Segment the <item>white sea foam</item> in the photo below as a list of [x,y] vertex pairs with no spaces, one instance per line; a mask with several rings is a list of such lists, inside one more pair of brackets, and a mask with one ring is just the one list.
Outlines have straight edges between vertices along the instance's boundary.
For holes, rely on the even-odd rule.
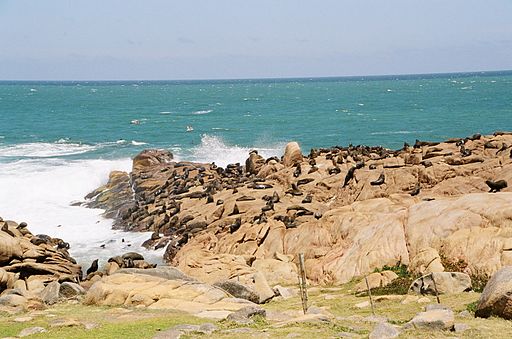
[[173,113],[170,111],[162,111],[160,112],[159,113],[159,114],[166,115]]
[[414,131],[404,130],[400,130],[398,131],[386,131],[372,132],[369,134],[374,135],[385,135],[402,134],[413,134],[428,133],[433,131]]
[[[140,252],[154,262],[160,262],[162,257],[162,250],[158,252],[149,252],[140,247],[141,242],[149,238],[149,233],[132,233],[111,230],[112,221],[101,217],[102,210],[70,206],[70,202],[83,200],[84,196],[107,181],[109,172],[113,170],[130,170],[131,164],[131,159],[113,160],[93,160],[67,161],[60,159],[41,159],[37,160],[24,160],[8,163],[0,163],[0,215],[5,219],[10,219],[18,222],[25,221],[29,224],[30,231],[35,234],[47,234],[53,237],[60,237],[71,244],[71,254],[84,266],[89,265],[92,260],[98,258],[104,263],[109,257],[129,251],[136,251]],[[104,243],[106,248],[100,248]]]
[[6,145],[0,146],[0,157],[33,157],[42,158],[60,156],[80,154],[96,150],[101,146],[100,144],[96,145],[92,145],[76,143],[68,143],[65,139],[61,139],[54,143],[29,143],[13,145]]
[[148,143],[144,142],[143,142],[132,140],[131,143],[132,145],[137,146],[141,145],[145,145]]
[[201,110],[193,112],[192,114],[196,115],[200,115],[207,114],[213,112],[213,110],[209,109],[211,110]]
[[201,144],[192,149],[191,159],[184,159],[200,162],[209,163],[214,162],[218,165],[224,167],[228,164],[233,163],[243,163],[247,158],[250,151],[254,149],[258,150],[259,154],[266,158],[268,157],[280,155],[284,149],[284,145],[278,144],[268,147],[255,147],[249,148],[236,145],[227,145],[221,137],[204,134],[201,138]]

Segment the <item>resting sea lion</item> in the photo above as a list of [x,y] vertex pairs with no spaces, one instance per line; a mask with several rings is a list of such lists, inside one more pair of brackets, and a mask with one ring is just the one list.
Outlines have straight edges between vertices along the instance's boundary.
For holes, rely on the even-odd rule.
[[505,180],[501,180],[495,181],[487,180],[486,183],[490,190],[489,192],[495,193],[500,191],[508,186],[506,181]]

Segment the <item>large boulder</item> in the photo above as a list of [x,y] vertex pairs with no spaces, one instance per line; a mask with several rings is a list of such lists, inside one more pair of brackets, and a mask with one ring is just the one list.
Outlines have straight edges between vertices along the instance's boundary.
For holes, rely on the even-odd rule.
[[511,320],[512,318],[512,266],[506,266],[497,272],[487,283],[480,297],[475,314],[475,316],[485,318],[492,316],[496,316]]
[[248,300],[255,303],[259,303],[260,296],[256,292],[245,285],[235,281],[228,280],[226,281],[221,281],[214,284],[214,286],[219,287],[233,296],[237,298]]
[[471,279],[467,274],[459,272],[436,272],[421,277],[415,280],[411,285],[410,290],[419,294],[428,294],[435,295],[435,289],[436,287],[439,294],[446,294],[459,293],[471,290],[472,286]]
[[245,166],[245,170],[247,173],[257,175],[261,168],[265,163],[265,159],[256,152],[258,151],[251,151],[248,159],[246,159]]
[[[371,289],[388,286],[392,281],[399,277],[394,271],[385,270],[381,272],[376,272],[369,275],[365,278],[368,280],[368,284]],[[367,289],[366,280],[362,279],[355,287],[356,293],[364,292],[368,290]]]
[[[23,253],[20,245],[18,239],[5,232],[0,230],[0,265],[6,263],[10,261],[14,258],[21,258]],[[5,223],[4,222],[0,222],[0,226]]]
[[250,301],[234,298],[225,291],[210,285],[177,279],[173,280],[142,274],[129,274],[117,273],[110,276],[105,276],[91,287],[85,296],[84,303],[92,305],[116,305],[133,306],[142,305],[151,309],[169,309],[187,312],[198,316],[216,318],[225,318],[231,313],[244,307],[255,304]]
[[172,161],[174,155],[170,152],[165,150],[150,149],[144,150],[137,155],[133,160],[133,164],[132,168],[134,172],[142,171],[158,164],[165,163]]
[[290,142],[286,145],[285,150],[285,152],[283,158],[283,165],[286,166],[293,166],[303,161],[303,157],[299,144],[296,142]]
[[412,328],[417,329],[444,330],[451,330],[454,325],[454,316],[453,311],[447,309],[435,309],[419,313],[403,327],[406,329]]

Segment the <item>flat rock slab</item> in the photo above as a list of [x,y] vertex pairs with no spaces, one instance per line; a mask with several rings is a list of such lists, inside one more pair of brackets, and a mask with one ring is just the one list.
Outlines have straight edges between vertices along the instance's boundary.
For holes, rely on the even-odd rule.
[[414,328],[417,329],[445,330],[451,330],[454,325],[454,315],[451,310],[441,309],[436,309],[432,310],[419,313],[410,321],[403,327],[406,329]]
[[373,331],[369,334],[369,339],[388,339],[397,337],[400,333],[400,331],[396,328],[390,324],[382,322],[376,325]]
[[18,335],[18,337],[24,337],[39,333],[44,333],[48,331],[45,328],[41,327],[29,327],[31,328],[26,328],[21,331]]
[[210,285],[196,282],[180,280],[171,280],[144,274],[130,274],[116,273],[116,274],[104,277],[93,285],[85,296],[84,303],[109,306],[115,305],[134,306],[142,305],[151,309],[171,309],[189,313],[194,315],[216,319],[222,319],[231,313],[247,306],[252,306],[256,304],[246,300],[233,298],[223,290]]

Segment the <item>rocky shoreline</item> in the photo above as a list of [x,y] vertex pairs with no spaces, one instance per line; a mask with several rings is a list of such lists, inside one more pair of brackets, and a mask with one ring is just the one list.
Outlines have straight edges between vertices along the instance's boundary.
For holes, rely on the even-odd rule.
[[462,139],[452,139],[441,142],[417,142],[395,151],[380,147],[356,146],[314,149],[305,157],[297,143],[288,143],[282,157],[265,159],[252,151],[244,165],[233,164],[223,168],[210,164],[174,162],[171,152],[159,150],[147,150],[134,157],[132,173],[112,172],[108,183],[88,195],[87,206],[105,208],[107,216],[115,218],[115,227],[129,231],[150,231],[154,234],[143,245],[150,249],[166,247],[164,260],[192,276],[207,281],[236,278],[241,279],[261,270],[271,283],[285,283],[295,279],[297,253],[305,253],[308,277],[314,284],[345,283],[356,277],[368,274],[384,266],[407,265],[408,269],[418,274],[443,271],[458,265],[462,271],[476,278],[489,277],[501,267],[512,264],[511,237],[507,231],[512,212],[509,208],[512,198],[509,187],[496,187],[500,194],[489,194],[489,182],[504,185],[512,179],[511,160],[512,133],[498,132],[488,136],[476,135]]
[[[165,248],[164,260],[170,265],[157,267],[135,252],[124,253],[83,270],[69,254],[69,245],[63,240],[30,233],[26,223],[0,220],[0,311],[8,314],[33,313],[63,304],[126,308],[136,310],[183,312],[196,318],[222,321],[204,327],[207,334],[216,333],[226,337],[232,327],[263,321],[273,329],[305,323],[332,328],[341,324],[375,324],[371,332],[352,330],[348,332],[375,338],[414,335],[433,330],[463,332],[469,329],[467,318],[471,313],[481,318],[496,317],[512,319],[511,299],[512,249],[512,193],[507,183],[512,179],[512,133],[498,132],[488,136],[479,135],[437,143],[417,141],[415,145],[395,151],[380,147],[352,146],[313,150],[305,157],[297,143],[288,143],[281,158],[264,159],[253,150],[244,164],[233,164],[223,168],[216,165],[173,161],[172,153],[161,150],[146,150],[135,156],[131,173],[113,171],[107,184],[90,193],[82,205],[105,209],[105,216],[115,220],[113,227],[127,231],[152,231],[152,236],[143,245],[149,249]],[[300,299],[297,286],[299,252],[304,254],[308,285],[313,297],[306,314],[300,314]],[[386,318],[348,317],[335,305],[322,306],[329,300],[335,300],[354,312],[368,312],[372,302],[393,305]],[[200,325],[168,329],[175,335],[204,330]],[[68,319],[61,325],[87,327],[87,323]],[[434,295],[451,305],[430,304]],[[400,318],[401,309],[408,309],[407,318]],[[376,298],[368,301],[368,287]],[[273,305],[285,307],[276,311]]]

